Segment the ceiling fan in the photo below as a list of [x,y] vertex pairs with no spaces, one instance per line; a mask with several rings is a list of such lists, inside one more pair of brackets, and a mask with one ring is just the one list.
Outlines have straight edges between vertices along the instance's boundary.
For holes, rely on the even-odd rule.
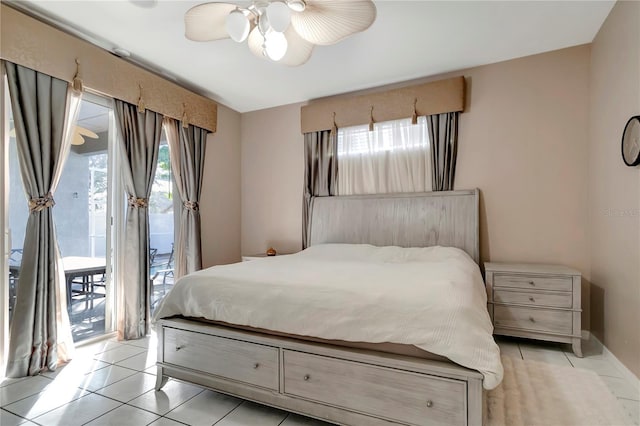
[[[85,137],[93,139],[97,139],[100,137],[96,133],[88,129],[79,126],[75,126],[72,140],[70,145],[83,145],[85,142]],[[12,128],[9,133],[9,137],[15,138],[16,136],[15,128]]]
[[195,41],[210,41],[230,38],[239,43],[247,41],[249,49],[254,55],[290,66],[300,66],[309,60],[315,45],[329,45],[334,44],[351,35],[365,30],[371,26],[376,17],[376,7],[372,0],[255,0],[236,4],[217,2],[207,3],[196,6],[187,11],[185,15],[185,38]]

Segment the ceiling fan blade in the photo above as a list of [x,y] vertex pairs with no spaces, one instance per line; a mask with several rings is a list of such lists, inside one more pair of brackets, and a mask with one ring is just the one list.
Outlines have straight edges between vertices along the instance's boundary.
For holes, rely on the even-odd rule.
[[82,145],[86,142],[85,141],[82,135],[76,132],[77,133],[74,133],[71,143],[71,145]]
[[310,58],[313,52],[314,44],[302,38],[291,25],[289,28],[284,33],[288,43],[288,47],[286,55],[278,62],[288,66],[299,66],[307,62]]
[[[88,137],[90,138],[97,139],[100,137],[96,133],[88,129],[79,126],[75,126],[74,133],[72,141],[72,145],[81,145],[85,143],[84,137]],[[10,137],[14,138],[16,137],[15,128],[10,130],[9,135]]]
[[99,137],[96,133],[90,130],[83,127],[77,126],[75,128],[75,133],[80,135],[94,139],[98,139]]
[[375,20],[377,11],[374,3],[370,0],[306,0],[306,9],[302,12],[295,12],[291,14],[291,24],[302,38],[314,44],[321,45],[327,45],[334,44],[355,33],[366,30]]
[[[311,56],[313,51],[314,45],[300,37],[294,29],[290,26],[284,33],[287,40],[288,46],[287,51],[282,59],[276,62],[289,66],[298,66],[307,62]],[[263,48],[264,38],[256,26],[251,32],[248,38],[248,46],[251,52],[257,57],[268,60],[268,59],[263,53]]]
[[196,6],[190,9],[186,12],[184,17],[185,25],[185,37],[190,40],[197,41],[210,41],[229,38],[226,28],[226,18],[228,14],[236,8],[236,5],[227,3],[219,3],[207,3]]
[[251,31],[247,39],[248,48],[254,55],[262,59],[269,60],[263,53],[262,46],[264,42],[264,39],[257,26]]

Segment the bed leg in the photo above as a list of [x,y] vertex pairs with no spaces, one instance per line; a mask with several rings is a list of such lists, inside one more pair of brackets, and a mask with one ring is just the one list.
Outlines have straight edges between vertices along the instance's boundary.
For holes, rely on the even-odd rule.
[[155,390],[159,392],[162,388],[167,382],[168,381],[168,377],[163,374],[163,368],[159,366],[157,368],[156,379]]

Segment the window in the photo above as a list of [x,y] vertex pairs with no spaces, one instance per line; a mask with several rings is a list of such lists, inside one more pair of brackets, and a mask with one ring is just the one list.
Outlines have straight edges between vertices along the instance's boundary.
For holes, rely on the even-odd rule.
[[396,120],[374,124],[374,131],[369,131],[368,125],[350,127],[339,129],[337,144],[339,162],[338,173],[338,195],[402,192],[423,192],[431,190],[431,164],[430,149],[426,117],[419,117],[416,125],[411,124],[411,119]]

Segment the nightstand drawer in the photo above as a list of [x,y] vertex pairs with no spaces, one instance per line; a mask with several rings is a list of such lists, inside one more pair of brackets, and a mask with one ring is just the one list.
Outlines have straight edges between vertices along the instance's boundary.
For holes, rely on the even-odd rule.
[[549,293],[530,291],[499,289],[494,289],[494,302],[498,303],[511,304],[528,305],[545,307],[566,308],[572,308],[572,293]]
[[540,309],[533,309],[521,307],[496,305],[494,307],[494,323],[496,327],[505,327],[536,331],[564,334],[572,334],[572,311],[564,311]]
[[571,277],[559,277],[539,276],[529,275],[507,274],[496,274],[494,277],[494,287],[505,287],[531,289],[565,291],[572,291],[572,281]]

